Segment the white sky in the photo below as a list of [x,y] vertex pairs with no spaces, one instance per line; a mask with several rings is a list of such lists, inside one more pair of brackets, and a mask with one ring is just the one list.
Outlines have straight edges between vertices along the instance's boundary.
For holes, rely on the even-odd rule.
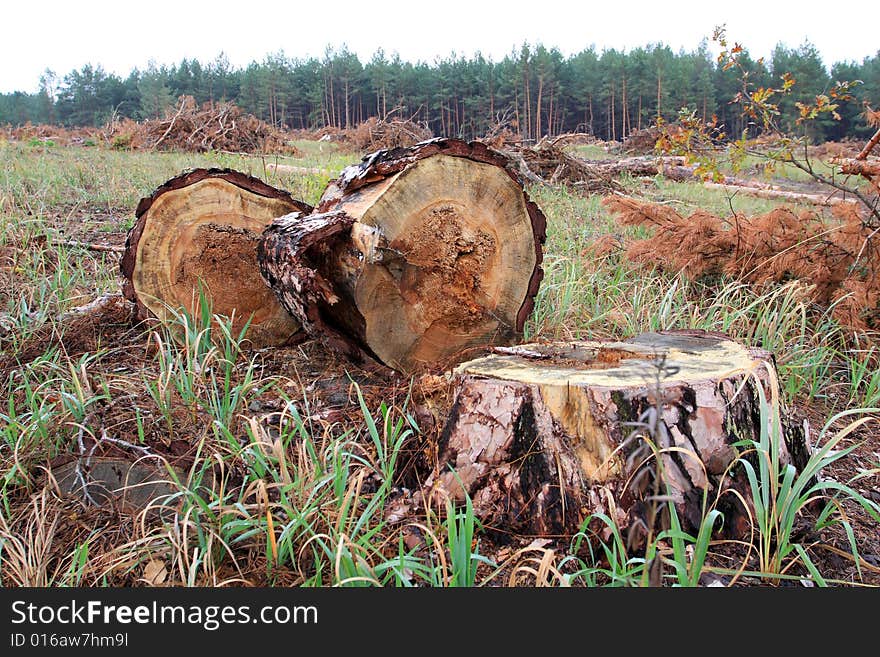
[[321,56],[328,45],[335,47],[345,44],[365,63],[379,47],[406,60],[430,62],[454,52],[468,56],[478,50],[497,61],[525,41],[558,48],[566,56],[588,47],[626,49],[662,42],[676,50],[694,50],[704,37],[710,40],[714,26],[726,23],[730,40],[742,43],[753,57],[768,56],[779,41],[792,48],[808,40],[819,49],[827,66],[843,59],[859,61],[880,51],[880,0],[850,0],[816,3],[775,0],[734,0],[730,2],[651,0],[491,0],[360,0],[296,0],[202,1],[192,0],[65,0],[54,2],[35,0],[3,0],[0,4],[0,92],[37,90],[40,74],[48,67],[61,77],[86,64],[101,65],[105,71],[125,76],[134,66],[143,70],[151,59],[160,64],[175,64],[185,57],[208,63],[223,51],[235,68],[282,50],[289,57]]

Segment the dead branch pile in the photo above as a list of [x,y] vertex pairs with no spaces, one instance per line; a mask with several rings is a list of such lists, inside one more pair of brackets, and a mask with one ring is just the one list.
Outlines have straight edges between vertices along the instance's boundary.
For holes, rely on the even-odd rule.
[[149,120],[139,123],[126,119],[115,122],[110,128],[108,136],[113,147],[149,150],[200,152],[215,151],[295,154],[297,149],[289,143],[290,136],[249,114],[230,102],[197,104],[192,96],[181,96],[177,105],[168,109],[164,118]]
[[308,140],[319,141],[338,142],[342,141],[343,129],[333,126],[325,126],[316,130],[306,130],[296,131],[297,137]]
[[784,149],[789,140],[783,135],[774,131],[767,132],[763,132],[752,138],[747,139],[745,145],[746,149],[750,151],[765,152]]
[[508,127],[490,130],[484,137],[477,140],[496,150],[507,150],[521,147],[523,139],[522,135]]
[[567,153],[559,144],[566,143],[564,138],[544,138],[533,147],[524,147],[513,143],[502,150],[517,164],[522,177],[532,183],[569,185],[581,190],[591,192],[621,191],[621,187],[615,178],[625,174],[636,177],[662,175],[673,180],[690,180],[694,178],[693,168],[686,165],[684,156],[644,156],[602,160],[585,159]]
[[735,214],[725,220],[700,209],[685,218],[670,207],[619,196],[609,196],[602,202],[625,225],[655,228],[653,237],[629,243],[625,253],[631,260],[670,271],[680,271],[692,278],[727,275],[755,285],[799,279],[812,286],[811,299],[826,306],[834,304],[833,315],[842,323],[857,330],[880,329],[880,254],[873,234],[858,206],[851,204],[835,205],[832,211],[836,221],[828,224],[818,213],[781,207],[764,214],[751,217]]
[[604,192],[620,190],[619,184],[614,181],[611,172],[603,171],[585,160],[569,154],[551,140],[543,139],[532,147],[512,147],[505,151],[512,160],[518,163],[520,175],[531,183],[558,184],[567,184],[582,190],[592,192]]
[[648,154],[654,152],[656,143],[661,136],[661,129],[655,126],[636,131],[629,134],[620,146],[619,150],[624,153],[635,154]]
[[411,146],[433,137],[433,133],[426,127],[409,120],[396,118],[382,119],[373,117],[351,128],[346,129],[332,128],[324,128],[317,133],[318,139],[325,139],[339,144],[341,148],[361,152],[372,152],[377,150]]
[[842,158],[854,158],[858,155],[862,148],[863,143],[859,140],[852,138],[839,141],[830,141],[808,147],[808,153],[810,158],[822,160],[830,160]]
[[67,128],[55,125],[39,124],[35,125],[28,122],[23,125],[14,127],[10,125],[0,126],[0,138],[9,141],[27,142],[36,141],[63,146],[76,145],[87,145],[90,141],[94,144],[101,139],[100,129],[89,127]]
[[653,126],[632,132],[620,143],[612,148],[617,152],[633,155],[648,155],[657,152],[657,142],[662,139],[669,140],[676,140],[683,132],[683,127],[674,123],[661,126]]

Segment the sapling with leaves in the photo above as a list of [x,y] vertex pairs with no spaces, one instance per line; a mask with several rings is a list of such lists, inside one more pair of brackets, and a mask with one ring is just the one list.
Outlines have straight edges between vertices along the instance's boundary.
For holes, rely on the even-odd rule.
[[[862,82],[858,80],[835,81],[824,93],[795,100],[798,82],[791,72],[781,72],[777,84],[759,84],[747,64],[745,49],[738,43],[729,43],[724,26],[715,28],[713,39],[721,48],[716,60],[722,71],[736,71],[738,75],[738,91],[730,102],[739,108],[746,125],[738,138],[729,142],[725,151],[729,165],[735,173],[744,167],[749,156],[762,159],[762,169],[769,174],[778,165],[792,166],[802,171],[815,181],[859,201],[862,212],[862,223],[870,230],[865,243],[873,238],[880,224],[880,163],[869,157],[880,139],[880,112],[872,111],[867,105],[863,115],[868,125],[879,129],[854,159],[837,158],[820,164],[810,152],[810,136],[819,121],[841,121],[840,110],[844,104],[854,101],[852,90]],[[656,147],[663,152],[684,155],[697,164],[696,173],[705,180],[717,180],[721,176],[719,150],[710,148],[713,144],[728,139],[715,116],[709,123],[698,119],[685,107],[680,113],[678,122],[669,126],[658,121],[662,133]],[[769,148],[756,148],[752,136],[773,137]]]

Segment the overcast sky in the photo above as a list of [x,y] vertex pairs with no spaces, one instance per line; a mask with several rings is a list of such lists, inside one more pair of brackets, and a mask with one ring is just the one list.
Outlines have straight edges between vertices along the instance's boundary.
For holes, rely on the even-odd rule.
[[653,0],[529,0],[486,1],[478,0],[368,0],[252,1],[140,0],[69,0],[54,2],[35,0],[4,0],[0,5],[0,92],[37,90],[40,74],[48,67],[61,77],[89,62],[124,77],[132,68],[145,68],[151,59],[160,64],[175,64],[185,57],[209,62],[223,51],[235,68],[280,51],[289,57],[322,56],[326,47],[346,45],[365,63],[379,47],[406,60],[430,62],[454,52],[466,56],[478,51],[497,61],[524,42],[558,48],[567,56],[592,45],[598,49],[628,49],[660,42],[690,51],[711,36],[714,26],[726,23],[729,39],[742,43],[754,57],[769,56],[777,42],[794,48],[808,40],[819,49],[826,64],[846,60],[859,61],[880,51],[880,0],[811,3],[774,0],[728,2]]

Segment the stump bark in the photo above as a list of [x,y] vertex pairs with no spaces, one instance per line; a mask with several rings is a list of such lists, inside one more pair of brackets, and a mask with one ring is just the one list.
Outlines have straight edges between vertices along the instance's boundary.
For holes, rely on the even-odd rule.
[[371,358],[404,373],[457,361],[463,351],[476,346],[513,343],[521,334],[542,277],[542,247],[545,237],[545,217],[529,198],[504,156],[479,143],[439,138],[410,147],[381,151],[366,157],[361,164],[345,169],[339,179],[328,187],[313,215],[292,214],[275,220],[265,232],[258,253],[262,275],[309,334],[324,338],[357,362]]
[[[461,364],[456,370],[457,393],[440,442],[440,464],[422,492],[437,503],[447,494],[460,502],[469,493],[477,515],[489,526],[544,536],[575,533],[588,515],[604,511],[623,528],[646,521],[647,507],[653,494],[670,495],[684,527],[694,530],[702,520],[704,499],[712,502],[718,492],[737,483],[730,466],[739,456],[738,441],[759,438],[763,419],[759,411],[758,385],[772,398],[773,356],[764,350],[746,348],[721,335],[699,331],[648,333],[622,342],[582,342],[524,345]],[[781,461],[800,463],[808,451],[802,428],[786,427],[786,439],[780,447]],[[729,517],[745,511],[733,496],[719,506]],[[727,517],[731,527],[737,528],[737,518]]]
[[233,318],[232,328],[237,333],[250,321],[247,336],[254,346],[281,345],[300,329],[260,277],[256,256],[257,244],[264,228],[275,218],[295,211],[310,212],[310,206],[294,199],[287,193],[248,175],[228,169],[196,169],[172,178],[138,203],[135,224],[129,232],[121,264],[124,295],[137,304],[139,319],[156,318],[165,319],[181,307],[197,317],[199,313],[200,289],[211,304],[213,313]]

